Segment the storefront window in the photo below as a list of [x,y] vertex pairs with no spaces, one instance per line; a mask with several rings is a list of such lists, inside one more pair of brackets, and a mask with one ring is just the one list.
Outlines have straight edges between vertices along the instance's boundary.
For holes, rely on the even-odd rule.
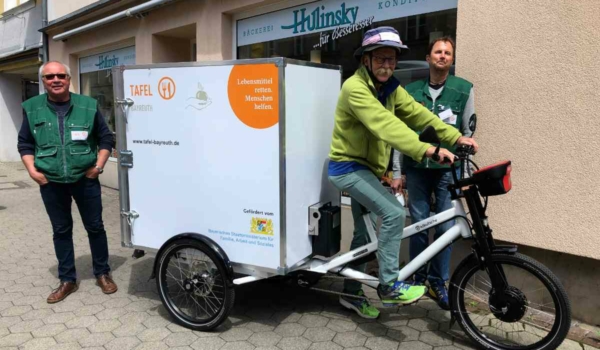
[[440,0],[435,3],[436,8],[422,1],[408,0],[371,1],[367,2],[329,0],[297,7],[238,21],[238,50],[237,55],[238,59],[273,57],[279,56],[301,60],[341,65],[343,70],[343,81],[351,76],[358,67],[358,63],[353,56],[354,51],[361,45],[362,37],[367,30],[381,26],[390,26],[397,29],[403,42],[408,46],[410,50],[404,50],[399,59],[395,74],[403,86],[411,82],[428,76],[428,66],[425,59],[430,41],[438,37],[448,35],[455,38],[457,17],[456,1],[448,0]]
[[[97,100],[99,109],[106,121],[110,129],[116,137],[115,130],[114,101],[113,84],[111,70],[113,66],[135,64],[135,46],[125,48],[92,56],[84,57],[80,59],[80,87],[81,94],[92,97]],[[116,159],[118,146],[113,151],[111,157]]]

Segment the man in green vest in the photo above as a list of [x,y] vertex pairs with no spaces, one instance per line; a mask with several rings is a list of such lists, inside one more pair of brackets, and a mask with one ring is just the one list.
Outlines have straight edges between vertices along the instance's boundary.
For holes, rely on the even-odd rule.
[[[449,74],[454,58],[455,43],[451,37],[442,37],[431,41],[426,59],[430,67],[430,75],[428,79],[416,81],[406,86],[406,91],[419,103],[438,116],[441,121],[456,128],[464,137],[470,137],[472,133],[469,128],[470,117],[474,114],[474,100],[473,85],[466,80]],[[448,185],[453,182],[450,166],[432,162],[428,159],[419,163],[404,155],[401,167],[406,176],[406,186],[409,198],[408,205],[413,223],[429,218],[431,212],[440,213],[452,207]],[[449,310],[449,303],[446,283],[449,278],[449,268],[451,247],[447,247],[430,262],[429,266],[421,269],[415,274],[415,285],[424,285],[427,279],[430,285],[429,294],[442,309]],[[412,260],[429,246],[427,230],[410,237],[410,257]],[[394,179],[392,186],[396,191],[401,187],[400,154],[394,151]],[[450,221],[436,227],[435,240],[453,225],[455,221]],[[435,208],[431,208],[430,201],[433,192],[435,196]],[[448,144],[441,145],[453,152],[455,147]]]
[[92,255],[93,272],[103,293],[108,294],[117,292],[117,286],[109,275],[110,269],[108,262],[109,257],[107,239],[102,219],[101,189],[98,177],[101,173],[114,145],[114,138],[105,121],[100,113],[95,99],[69,92],[71,75],[68,67],[59,62],[51,61],[41,66],[39,74],[47,93],[31,98],[22,104],[25,114],[18,138],[18,148],[23,162],[31,178],[40,185],[41,196],[52,225],[55,252],[58,262],[58,276],[61,284],[47,298],[47,303],[55,303],[61,301],[78,289],[72,236],[73,224],[71,213],[72,198],[76,202],[85,228],[87,232]]
[[[414,303],[425,294],[426,288],[399,281],[399,259],[400,245],[405,219],[405,210],[396,199],[380,182],[391,156],[391,147],[398,149],[418,162],[427,160],[433,156],[436,148],[429,144],[421,142],[413,130],[422,130],[428,126],[434,127],[439,138],[451,145],[472,145],[476,150],[478,146],[473,139],[462,136],[457,130],[446,124],[410,96],[392,75],[401,49],[407,49],[400,39],[398,31],[392,27],[377,27],[366,32],[361,46],[355,53],[355,58],[361,63],[355,74],[344,82],[338,99],[328,165],[328,178],[338,190],[350,193],[352,214],[354,221],[354,234],[350,249],[357,249],[367,244],[369,240],[366,224],[362,217],[365,208],[375,216],[383,218],[378,238],[379,284],[377,291],[384,306]],[[378,318],[379,312],[364,296],[360,282],[348,280],[344,284],[344,294],[340,299],[341,304],[364,318]],[[454,155],[446,149],[440,149],[440,161],[454,162]],[[350,264],[354,269],[364,272],[367,264]]]

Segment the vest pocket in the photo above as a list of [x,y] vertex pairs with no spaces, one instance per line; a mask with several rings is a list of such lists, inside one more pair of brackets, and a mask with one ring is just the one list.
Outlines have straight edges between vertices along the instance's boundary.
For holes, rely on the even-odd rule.
[[59,176],[60,161],[57,159],[58,147],[51,147],[47,148],[38,148],[35,156],[34,165],[38,170],[47,175],[57,177],[55,176]]
[[78,175],[86,171],[95,164],[96,158],[96,154],[92,150],[90,145],[86,144],[79,145],[75,144],[70,147],[71,169],[71,175]]
[[43,147],[49,144],[50,139],[49,135],[50,131],[50,124],[45,119],[41,120],[36,120],[34,123],[34,138],[36,142],[39,147]]
[[70,132],[69,136],[72,141],[76,143],[86,142],[87,144],[87,140],[89,136],[89,131],[90,127],[87,123],[83,125],[76,125],[72,123],[68,125],[68,127]]

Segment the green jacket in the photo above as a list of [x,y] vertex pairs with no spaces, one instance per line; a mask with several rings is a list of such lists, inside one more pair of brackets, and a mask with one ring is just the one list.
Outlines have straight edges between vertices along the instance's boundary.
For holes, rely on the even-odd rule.
[[[446,110],[450,109],[455,118],[449,118],[444,121],[459,130],[463,122],[464,112],[473,84],[461,78],[451,75],[449,75],[441,92],[434,102],[429,89],[429,79],[419,80],[407,85],[405,89],[415,100],[436,115],[439,115]],[[428,159],[424,162],[418,163],[405,156],[403,162],[404,166],[408,167],[427,168],[437,169],[444,168],[450,168],[450,165],[441,165]],[[445,148],[454,153],[455,149],[454,144],[442,143],[441,147]]]
[[61,141],[58,123],[59,119],[55,112],[48,103],[46,94],[42,94],[25,101],[22,105],[24,110],[27,115],[31,132],[35,140],[35,167],[46,176],[49,181],[61,183],[74,183],[84,176],[86,171],[96,163],[97,157],[98,142],[94,128],[94,120],[97,110],[97,103],[95,99],[77,94],[71,94],[69,111],[64,118],[64,137]]
[[329,159],[336,162],[353,161],[369,167],[379,177],[383,176],[390,158],[391,146],[418,162],[422,161],[426,151],[432,145],[418,141],[418,135],[412,130],[421,130],[430,125],[434,127],[441,140],[451,144],[455,143],[461,135],[455,128],[442,122],[439,118],[413,99],[403,88],[399,87],[388,97],[385,107],[378,101],[376,88],[371,80],[365,67],[361,66],[354,75],[344,82],[339,96],[335,114],[335,121]]

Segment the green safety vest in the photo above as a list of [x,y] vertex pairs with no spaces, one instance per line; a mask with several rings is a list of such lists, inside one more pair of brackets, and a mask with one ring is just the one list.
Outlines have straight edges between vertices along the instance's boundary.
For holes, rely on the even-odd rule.
[[[429,91],[429,79],[420,80],[407,85],[405,89],[416,101],[424,106],[435,114],[438,115],[446,110],[450,109],[456,117],[455,122],[451,124],[460,131],[463,118],[463,113],[471,91],[473,84],[461,78],[449,74],[442,91],[434,103]],[[451,167],[448,165],[441,165],[428,158],[419,164],[411,158],[404,155],[403,166],[410,167],[440,169]],[[444,143],[440,146],[447,149],[453,153],[456,146]]]
[[[75,183],[84,175],[87,170],[96,164],[97,156],[98,141],[94,128],[94,122],[97,109],[97,103],[95,99],[77,94],[70,94],[70,107],[63,120],[64,126],[64,140],[61,140],[59,129],[59,118],[47,100],[47,94],[43,94],[25,101],[22,105],[28,118],[30,130],[35,140],[35,167],[46,176],[49,181],[61,183]],[[75,135],[76,140],[71,139]]]

